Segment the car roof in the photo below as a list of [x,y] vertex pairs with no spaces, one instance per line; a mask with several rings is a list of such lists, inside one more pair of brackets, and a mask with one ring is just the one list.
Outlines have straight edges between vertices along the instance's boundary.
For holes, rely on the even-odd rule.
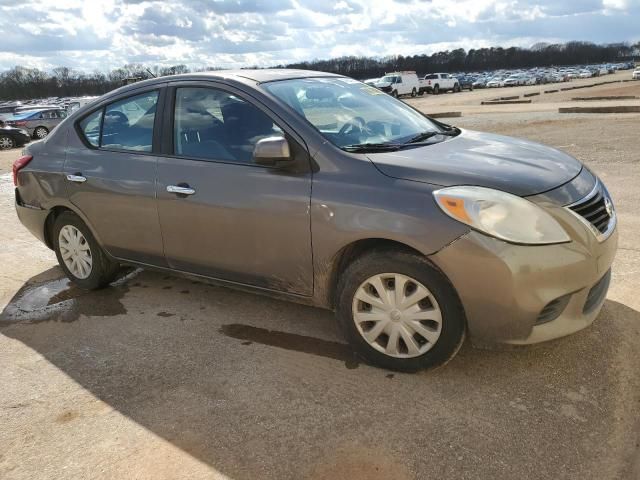
[[[203,72],[198,72],[165,76],[143,80],[123,86],[112,91],[99,98],[106,100],[137,89],[145,87],[150,87],[163,84],[168,82],[183,81],[224,80],[234,80],[241,83],[254,82],[258,84],[275,81],[306,78],[323,77],[328,77],[343,78],[343,75],[325,72],[299,69],[283,69],[276,68],[272,69],[251,69],[229,70],[218,70]],[[93,101],[79,110],[83,112],[87,110],[86,107],[90,104],[93,109]]]
[[35,114],[47,111],[54,110],[58,110],[60,109],[52,108],[40,108],[38,109],[29,110],[25,110],[15,113],[14,112],[13,118],[16,119],[20,119],[27,118]]

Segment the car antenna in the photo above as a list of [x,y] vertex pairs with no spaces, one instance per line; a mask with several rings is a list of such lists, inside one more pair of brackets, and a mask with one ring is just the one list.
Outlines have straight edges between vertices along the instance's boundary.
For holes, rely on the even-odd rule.
[[150,77],[157,78],[157,76],[148,68],[146,68],[146,71],[152,76]]

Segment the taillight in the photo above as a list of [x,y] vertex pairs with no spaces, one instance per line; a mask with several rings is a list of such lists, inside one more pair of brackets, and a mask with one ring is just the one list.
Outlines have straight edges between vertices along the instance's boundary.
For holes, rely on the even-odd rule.
[[18,180],[17,176],[19,171],[27,165],[33,158],[31,155],[25,155],[14,161],[12,168],[14,186],[18,186]]

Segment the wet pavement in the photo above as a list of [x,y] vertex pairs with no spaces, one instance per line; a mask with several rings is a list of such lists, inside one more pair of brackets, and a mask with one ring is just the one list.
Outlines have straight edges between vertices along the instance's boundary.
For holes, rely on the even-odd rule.
[[53,255],[20,226],[13,211],[10,187],[0,178],[0,378],[0,479],[113,479],[391,479],[638,479],[640,404],[640,300],[636,291],[640,280],[640,217],[635,211],[640,192],[633,178],[640,177],[640,166],[633,162],[604,166],[594,161],[594,169],[603,175],[616,201],[620,217],[621,243],[608,300],[594,325],[576,335],[537,346],[482,350],[465,344],[456,358],[442,369],[413,375],[392,373],[356,362],[345,345],[331,313],[150,271],[130,270],[110,288],[93,292],[81,291],[64,279]]

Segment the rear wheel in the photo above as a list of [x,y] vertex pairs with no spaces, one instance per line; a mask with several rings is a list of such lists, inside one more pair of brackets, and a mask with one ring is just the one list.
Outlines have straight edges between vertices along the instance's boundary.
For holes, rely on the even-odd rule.
[[433,88],[433,93],[434,95],[438,95],[440,92],[440,90],[439,85],[435,85]]
[[453,89],[454,93],[456,93],[460,92],[460,86],[457,82],[455,85],[454,83],[454,87]]
[[119,270],[119,265],[109,258],[97,242],[88,228],[78,216],[71,212],[64,212],[55,219],[52,231],[54,247],[58,261],[68,278],[82,288],[89,290],[103,288],[114,280]]
[[0,149],[4,150],[5,149],[9,149],[13,148],[17,145],[16,144],[15,140],[11,137],[7,135],[0,135]]
[[34,138],[38,139],[42,139],[46,137],[48,135],[49,131],[46,127],[40,126],[41,127],[37,127],[34,131]]
[[446,278],[423,257],[408,252],[381,250],[366,254],[353,262],[342,275],[338,288],[337,317],[347,339],[358,355],[371,364],[387,369],[410,372],[443,365],[455,355],[462,344],[465,334],[465,322],[464,315],[455,291]]

